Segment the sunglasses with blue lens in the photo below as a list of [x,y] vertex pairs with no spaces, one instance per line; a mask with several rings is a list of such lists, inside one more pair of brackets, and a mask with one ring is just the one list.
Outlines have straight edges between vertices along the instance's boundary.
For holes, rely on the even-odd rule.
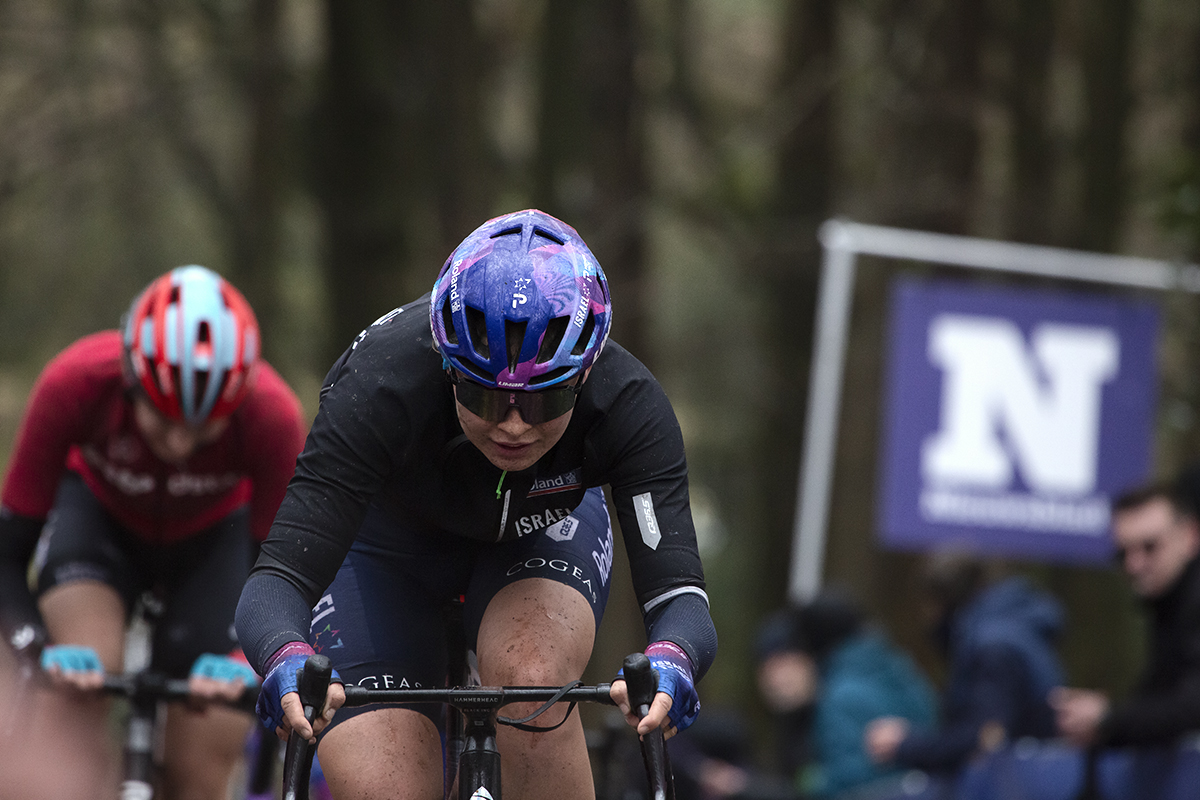
[[557,419],[572,410],[582,386],[582,379],[577,379],[574,383],[536,391],[523,391],[489,388],[470,380],[455,370],[450,370],[448,374],[454,387],[457,401],[473,414],[488,422],[499,423],[506,418],[511,408],[515,407],[527,424],[534,425]]

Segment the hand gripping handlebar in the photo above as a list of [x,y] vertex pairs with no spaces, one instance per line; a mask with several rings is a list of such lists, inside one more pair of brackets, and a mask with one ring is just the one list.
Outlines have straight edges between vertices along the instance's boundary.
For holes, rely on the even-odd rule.
[[[328,657],[315,653],[308,658],[303,669],[298,671],[298,692],[305,718],[311,724],[323,711],[326,695],[332,674],[332,665]],[[285,781],[284,786],[289,787],[284,796],[284,800],[307,800],[312,761],[309,742],[294,730],[290,734],[284,765]]]
[[[641,748],[652,800],[674,800],[673,782],[662,730],[657,729],[642,736]],[[658,677],[644,653],[633,653],[626,657],[623,664],[623,674],[626,681],[631,710],[639,719],[647,714],[657,691]]]

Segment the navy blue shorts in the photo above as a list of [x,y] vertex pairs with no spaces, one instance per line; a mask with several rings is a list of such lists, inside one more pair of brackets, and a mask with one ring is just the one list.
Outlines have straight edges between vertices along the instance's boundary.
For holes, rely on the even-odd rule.
[[238,647],[233,625],[234,611],[254,557],[255,546],[250,529],[248,508],[239,509],[209,528],[181,542],[157,547],[146,543],[111,516],[76,473],[65,472],[38,546],[36,562],[38,596],[54,587],[81,580],[95,580],[113,587],[123,600],[127,613],[131,613],[138,598],[149,591],[161,604],[163,610],[154,627],[150,667],[178,677],[186,676],[196,658],[206,652],[226,654]]
[[[613,553],[612,531],[602,489],[588,489],[582,503],[564,520],[513,541],[496,544],[457,537],[397,519],[372,505],[355,543],[327,592],[314,608],[309,641],[317,652],[327,655],[346,684],[385,688],[446,686],[448,678],[447,612],[461,596],[462,627],[466,646],[472,650],[487,603],[504,587],[524,578],[546,578],[576,589],[590,604],[598,628],[607,601]],[[442,727],[442,710],[438,705],[418,704],[413,707]],[[356,715],[381,706],[340,709],[330,727]]]

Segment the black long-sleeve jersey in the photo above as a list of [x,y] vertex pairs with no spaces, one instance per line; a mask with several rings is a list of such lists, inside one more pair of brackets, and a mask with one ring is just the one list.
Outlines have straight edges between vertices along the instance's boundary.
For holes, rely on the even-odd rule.
[[[388,314],[363,332],[331,370],[322,389],[320,407],[285,498],[244,591],[238,617],[239,638],[251,664],[261,671],[269,656],[289,641],[305,641],[313,605],[332,581],[355,538],[369,503],[442,534],[501,542],[539,530],[567,515],[581,502],[586,488],[609,484],[629,559],[634,586],[644,614],[689,594],[680,640],[702,674],[716,649],[705,605],[700,605],[707,629],[697,635],[695,600],[707,601],[688,495],[687,471],[682,434],[667,397],[648,369],[612,340],[594,363],[563,436],[534,466],[520,472],[503,473],[467,440],[458,421],[453,393],[429,329],[427,296]],[[670,631],[655,630],[656,637],[669,638]]]

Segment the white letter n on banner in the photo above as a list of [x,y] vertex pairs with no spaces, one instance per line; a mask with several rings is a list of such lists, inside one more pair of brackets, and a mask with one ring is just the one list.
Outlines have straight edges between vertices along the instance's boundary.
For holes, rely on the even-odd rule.
[[1016,466],[1030,489],[1039,494],[1084,495],[1094,490],[1096,481],[1102,385],[1115,376],[1119,362],[1119,340],[1110,328],[1045,322],[1033,329],[1028,350],[1021,330],[1008,319],[947,314],[934,318],[929,327],[928,359],[943,371],[939,430],[924,441],[921,460],[924,478],[932,484],[1002,490],[1011,486]]

